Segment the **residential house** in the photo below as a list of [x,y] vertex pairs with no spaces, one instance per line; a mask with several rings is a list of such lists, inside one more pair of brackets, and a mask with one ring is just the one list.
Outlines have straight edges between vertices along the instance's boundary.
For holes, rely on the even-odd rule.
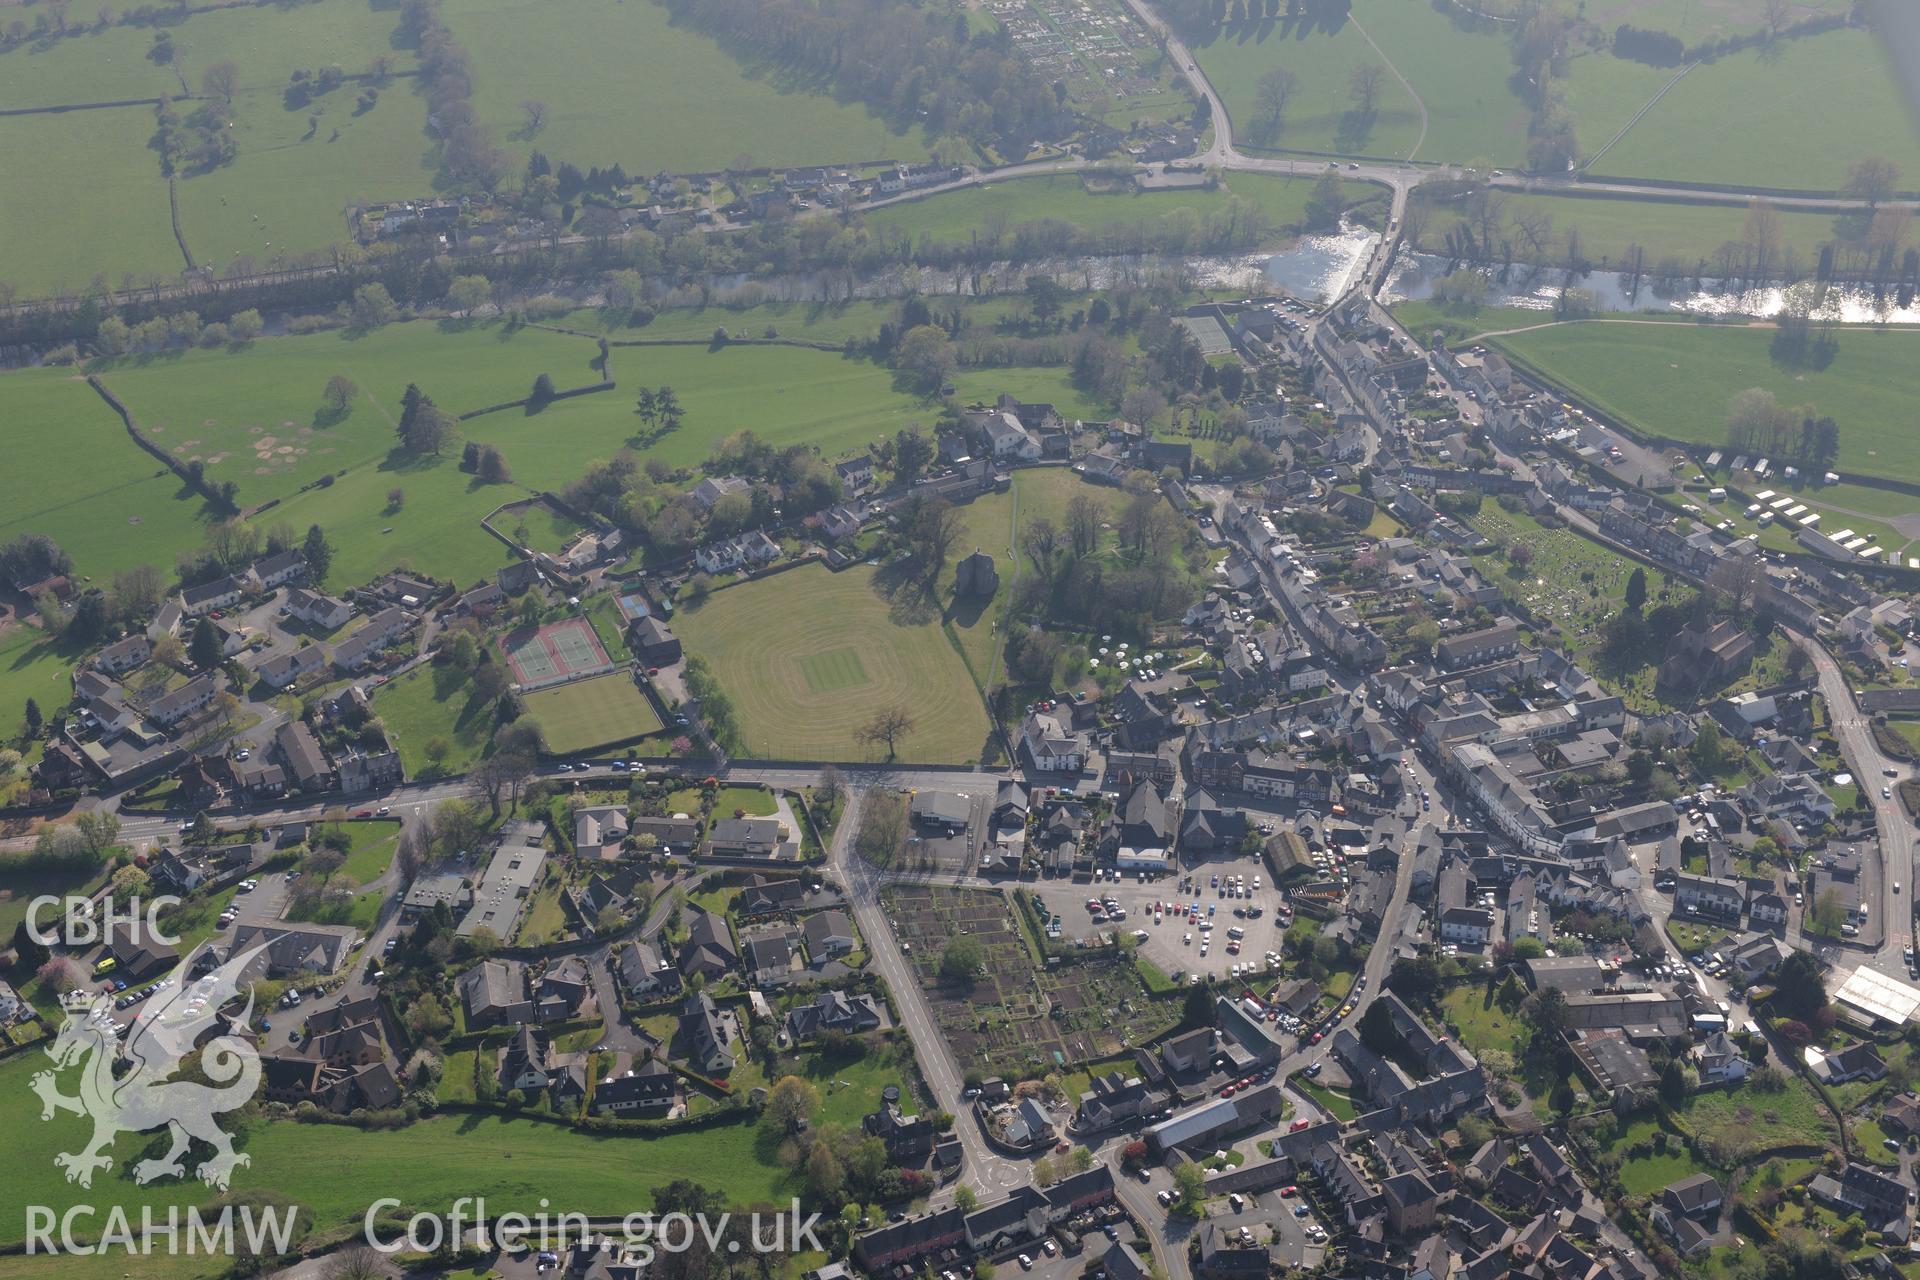
[[811,1003],[795,1006],[787,1015],[785,1030],[790,1040],[797,1044],[830,1032],[853,1034],[875,1029],[885,1022],[881,1007],[874,997],[865,993],[851,994],[839,991],[828,991],[816,997]]
[[725,919],[708,908],[694,904],[687,908],[688,938],[682,949],[680,969],[685,974],[700,974],[710,979],[717,978],[739,967],[740,956],[733,943],[730,930]]
[[1085,768],[1089,747],[1087,736],[1063,725],[1059,717],[1052,712],[1034,712],[1029,714],[1022,726],[1021,741],[1033,769],[1045,772],[1079,772]]
[[549,1043],[529,1025],[521,1025],[502,1052],[499,1070],[499,1082],[503,1090],[519,1090],[525,1093],[544,1088],[548,1085],[552,1069]]
[[135,632],[100,650],[93,660],[93,664],[98,670],[111,674],[119,674],[145,664],[151,656],[152,643],[144,632]]
[[696,550],[695,559],[700,569],[711,574],[734,571],[751,572],[770,563],[779,557],[780,548],[764,531],[756,529],[733,537],[705,544]]
[[333,769],[313,732],[304,721],[291,720],[281,726],[275,735],[275,746],[287,770],[288,778],[295,789],[309,792],[331,789],[334,783]]
[[844,911],[828,910],[809,916],[805,921],[802,928],[809,957],[816,963],[826,957],[844,956],[854,949],[856,940],[851,920]]
[[1809,1067],[1816,1077],[1829,1086],[1836,1086],[1858,1080],[1877,1081],[1886,1077],[1888,1069],[1876,1046],[1871,1041],[1861,1041],[1837,1052],[1823,1055]]
[[307,566],[302,552],[297,549],[290,549],[255,561],[249,568],[246,575],[257,590],[268,591],[305,574]]
[[712,1077],[723,1077],[731,1073],[735,1065],[735,1058],[729,1047],[733,1036],[727,1022],[720,1014],[712,998],[703,991],[688,996],[682,1006],[680,1028],[688,1062],[698,1071]]
[[1725,1030],[1718,1030],[1692,1051],[1702,1082],[1724,1082],[1744,1079],[1753,1067]]
[[180,604],[183,612],[190,617],[201,617],[213,611],[224,609],[244,598],[249,589],[249,582],[243,577],[229,575],[212,581],[184,589],[180,594]]
[[399,606],[389,606],[370,618],[359,628],[334,647],[332,660],[341,670],[351,673],[363,670],[381,653],[405,633],[410,625],[409,615]]
[[651,1059],[637,1065],[625,1074],[596,1082],[589,1113],[598,1116],[641,1119],[668,1117],[679,1101],[680,1091],[677,1076],[664,1064]]
[[637,939],[615,955],[614,969],[622,985],[631,997],[642,1000],[679,994],[682,984],[680,975],[649,940]]
[[146,709],[147,718],[160,727],[170,729],[194,713],[209,705],[224,686],[224,678],[217,672],[206,672],[154,700]]

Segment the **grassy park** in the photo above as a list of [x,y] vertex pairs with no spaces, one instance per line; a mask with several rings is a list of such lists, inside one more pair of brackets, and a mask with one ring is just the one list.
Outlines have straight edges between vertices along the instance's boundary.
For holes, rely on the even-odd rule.
[[628,672],[617,671],[610,674],[535,691],[524,695],[527,713],[540,724],[549,750],[557,754],[565,754],[633,740],[661,730],[661,721]]
[[[916,727],[897,744],[902,761],[960,763],[978,758],[989,730],[985,710],[961,659],[914,587],[864,565],[837,574],[815,565],[715,592],[703,605],[681,609],[674,626],[690,653],[705,656],[735,705],[748,754],[778,758],[859,760],[873,757],[877,750],[856,741],[856,733],[879,711],[898,705],[911,707]],[[770,631],[781,636],[778,648],[766,644]]]
[[[394,741],[410,778],[437,771],[460,774],[486,754],[493,727],[491,704],[474,696],[471,683],[452,667],[421,667],[389,682],[376,691],[374,707]],[[427,748],[435,740],[446,743],[448,750],[436,766]]]
[[1492,340],[1503,350],[1627,424],[1648,433],[1710,446],[1724,443],[1727,406],[1732,396],[1749,386],[1767,389],[1789,405],[1808,404],[1840,425],[1839,469],[1920,480],[1920,458],[1910,446],[1910,407],[1920,389],[1920,332],[1848,328],[1838,332],[1838,352],[1825,368],[1788,367],[1770,355],[1771,329],[1672,323],[1582,322],[1541,328]]

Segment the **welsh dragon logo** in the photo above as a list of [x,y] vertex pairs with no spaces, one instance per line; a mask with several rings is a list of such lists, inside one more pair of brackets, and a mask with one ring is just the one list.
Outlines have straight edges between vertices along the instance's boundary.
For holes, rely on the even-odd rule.
[[[56,1065],[34,1075],[30,1084],[41,1100],[43,1121],[64,1110],[93,1119],[92,1138],[80,1151],[55,1155],[68,1181],[90,1188],[94,1172],[114,1165],[110,1150],[118,1135],[169,1128],[172,1143],[164,1155],[136,1163],[133,1174],[139,1184],[186,1175],[185,1157],[194,1138],[213,1148],[214,1154],[194,1170],[203,1183],[225,1190],[235,1167],[251,1163],[216,1122],[216,1115],[244,1106],[261,1080],[260,1052],[244,1032],[254,1006],[249,982],[245,1007],[233,1018],[222,1015],[222,1007],[238,996],[242,976],[264,949],[264,944],[232,958],[201,979],[167,986],[141,1005],[122,1047],[113,1018],[113,997],[69,993],[65,1022],[47,1052]],[[200,1071],[216,1084],[171,1078],[197,1046],[200,1050]],[[59,1093],[56,1076],[73,1066],[81,1069],[77,1097]],[[131,1066],[116,1075],[115,1058],[124,1058]],[[224,1024],[224,1028],[201,1044],[203,1036]]]

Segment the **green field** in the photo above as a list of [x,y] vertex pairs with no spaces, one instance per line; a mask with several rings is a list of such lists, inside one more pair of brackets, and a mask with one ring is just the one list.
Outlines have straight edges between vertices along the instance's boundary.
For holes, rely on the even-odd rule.
[[[387,460],[396,443],[394,428],[404,387],[414,382],[443,409],[458,414],[527,395],[537,374],[547,372],[562,387],[595,381],[593,342],[530,327],[488,324],[450,330],[429,322],[410,322],[358,336],[343,330],[257,341],[247,347],[95,362],[93,367],[155,438],[182,459],[204,461],[210,476],[238,482],[243,503],[285,495],[325,473]],[[336,373],[353,380],[360,392],[344,419],[334,421],[321,413],[321,394]],[[510,411],[492,416],[521,422],[525,415]]]
[[527,713],[541,725],[550,752],[564,754],[632,740],[661,730],[661,722],[629,673],[617,671],[606,675],[540,690],[524,695]]
[[[1222,187],[1211,190],[1090,193],[1075,175],[1052,175],[981,185],[876,209],[866,216],[870,226],[898,229],[918,240],[923,234],[937,240],[957,241],[1043,219],[1066,221],[1091,232],[1110,227],[1151,226],[1180,216],[1198,226],[1201,219],[1220,216],[1238,199],[1260,209],[1274,230],[1297,228],[1304,220],[1306,203],[1318,170],[1295,177],[1242,173],[1228,174]],[[1356,202],[1380,190],[1364,183],[1345,183],[1350,202]]]
[[[655,1137],[586,1135],[549,1124],[491,1116],[444,1115],[393,1131],[255,1120],[236,1144],[253,1161],[234,1175],[235,1190],[271,1189],[292,1197],[313,1212],[317,1226],[330,1228],[358,1221],[375,1198],[397,1197],[413,1208],[444,1211],[457,1196],[486,1195],[492,1206],[536,1211],[539,1196],[595,1214],[623,1214],[649,1205],[651,1188],[679,1176],[725,1192],[733,1204],[782,1199],[791,1193],[786,1175],[766,1154],[759,1127],[749,1122]],[[123,1136],[112,1150],[122,1166],[98,1176],[91,1191],[66,1182],[52,1160],[57,1152],[79,1149],[89,1131],[88,1122],[68,1114],[44,1123],[26,1076],[48,1064],[38,1052],[20,1055],[0,1068],[12,1157],[0,1175],[0,1242],[23,1239],[25,1205],[125,1205],[137,1223],[140,1205],[203,1204],[211,1194],[196,1181],[135,1185],[126,1166],[143,1153],[148,1137]]]
[[[1358,118],[1349,97],[1349,78],[1357,65],[1382,61],[1351,21],[1344,21],[1332,34],[1319,26],[1307,33],[1272,22],[1235,23],[1206,36],[1189,35],[1189,48],[1223,101],[1235,125],[1235,146],[1248,148],[1258,143],[1249,128],[1260,76],[1272,67],[1285,67],[1296,77],[1296,89],[1280,132],[1270,145],[1280,149],[1407,158],[1421,135],[1418,106],[1398,80],[1389,75],[1380,86],[1372,118]],[[1389,26],[1386,18],[1368,28]]]
[[[704,605],[681,610],[674,626],[690,653],[705,656],[735,705],[748,754],[775,758],[860,760],[874,757],[875,750],[855,741],[856,731],[880,710],[901,704],[911,709],[916,727],[897,744],[901,761],[959,763],[978,758],[989,729],[983,706],[963,663],[937,623],[914,599],[900,602],[905,617],[896,622],[880,589],[875,570],[862,566],[837,573],[812,565],[714,593]],[[808,667],[844,670],[842,651],[856,653],[865,681],[825,691],[812,687]],[[899,596],[917,595],[917,589],[899,588]],[[778,647],[766,643],[770,633],[780,636]]]
[[[442,17],[473,58],[475,110],[503,144],[523,153],[534,149],[582,168],[620,163],[631,174],[720,170],[744,154],[761,166],[925,157],[925,145],[915,136],[898,135],[857,105],[845,105],[822,93],[781,93],[768,79],[747,72],[708,37],[673,25],[665,9],[649,0],[584,0],[568,9],[566,21],[554,22],[550,8],[531,0],[448,0]],[[539,133],[528,138],[521,103],[529,98],[545,101],[550,111]]]
[[1920,140],[1883,47],[1869,31],[1852,27],[1727,55],[1686,75],[1592,169],[1595,173],[1665,178],[1693,182],[1832,191],[1845,182],[1847,167],[1862,156],[1879,155],[1899,165],[1909,187],[1920,172]]
[[26,531],[48,533],[74,558],[76,573],[104,582],[114,573],[144,562],[168,571],[177,552],[195,547],[201,540],[203,504],[156,460],[133,443],[118,417],[80,378],[60,370],[27,370],[6,374],[0,385],[8,443],[4,508],[0,508],[0,543]]
[[712,352],[703,347],[617,348],[612,356],[620,390],[557,402],[531,417],[516,410],[484,416],[462,425],[464,437],[499,446],[510,460],[518,484],[558,490],[579,476],[588,462],[643,443],[638,437],[646,428],[635,411],[634,387],[671,385],[685,408],[685,425],[641,450],[674,466],[691,466],[707,458],[715,440],[744,429],[777,447],[807,442],[830,459],[894,432],[915,416],[928,417],[921,403],[893,389],[890,372],[868,361],[796,347],[731,347]]
[[116,285],[127,272],[173,279],[186,266],[171,231],[166,183],[146,142],[156,126],[151,108],[129,107],[51,115],[0,118],[0,156],[45,158],[47,166],[32,182],[10,182],[6,201],[0,202],[0,234],[9,248],[0,275],[27,297],[83,291],[98,272]]
[[1839,470],[1920,479],[1920,457],[1911,446],[1911,407],[1920,391],[1920,333],[1904,330],[1840,330],[1837,355],[1824,370],[1785,368],[1770,359],[1770,329],[1673,324],[1581,322],[1547,327],[1492,340],[1608,413],[1645,432],[1714,446],[1724,442],[1727,405],[1735,393],[1754,385],[1772,391],[1786,404],[1808,403],[1840,424]]
[[1513,64],[1505,32],[1497,28],[1473,30],[1426,0],[1361,0],[1353,10],[1391,65],[1405,75],[1428,110],[1427,126],[1416,159],[1468,165],[1518,164],[1526,158],[1529,110],[1512,89]]

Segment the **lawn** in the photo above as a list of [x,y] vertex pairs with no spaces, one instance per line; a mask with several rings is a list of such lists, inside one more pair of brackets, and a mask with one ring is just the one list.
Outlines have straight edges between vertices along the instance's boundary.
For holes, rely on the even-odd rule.
[[463,773],[487,752],[493,726],[490,704],[473,696],[470,682],[450,668],[426,666],[405,674],[374,691],[373,712],[380,717],[401,756],[408,778],[416,778],[437,768],[427,753],[427,743],[435,739],[444,741],[449,749],[437,767],[449,775]]
[[605,675],[535,691],[524,695],[527,713],[541,725],[550,752],[566,754],[628,741],[660,731],[661,723],[652,706],[629,672],[615,671]]
[[[104,583],[115,573],[145,562],[170,573],[176,553],[197,547],[203,535],[204,505],[155,459],[132,443],[117,415],[82,381],[65,372],[50,369],[19,371],[0,376],[0,395],[9,446],[6,463],[6,506],[0,510],[0,543],[29,530],[51,536],[73,557],[77,574]],[[7,678],[0,674],[0,693]]]
[[[777,448],[802,443],[814,446],[829,459],[860,449],[917,418],[931,422],[934,413],[921,402],[892,388],[892,373],[868,361],[805,348],[736,346],[713,351],[703,347],[615,347],[611,359],[620,390],[560,401],[531,416],[517,410],[488,415],[463,424],[462,436],[502,448],[520,485],[558,490],[579,476],[591,459],[609,457],[627,446],[679,468],[706,460],[715,441],[746,428]],[[634,387],[671,386],[685,409],[685,423],[677,430],[655,440],[635,411]]]
[[773,793],[761,788],[740,786],[727,786],[716,790],[711,810],[717,815],[732,817],[738,809],[749,816],[770,817],[777,813],[777,800]]
[[51,717],[55,710],[67,704],[72,695],[71,668],[80,655],[58,641],[49,641],[37,627],[15,623],[0,631],[0,742],[11,743],[24,727],[25,702],[29,697],[36,700],[44,717]]
[[1647,1196],[1683,1178],[1705,1171],[1704,1167],[1690,1155],[1682,1140],[1671,1135],[1667,1153],[1639,1156],[1623,1161],[1620,1170],[1621,1183],[1629,1194]]
[[1824,369],[1790,368],[1773,361],[1768,348],[1772,335],[1768,329],[1679,324],[1585,322],[1545,327],[1491,341],[1602,410],[1647,433],[1716,447],[1726,441],[1726,410],[1731,397],[1748,386],[1768,389],[1788,405],[1811,404],[1818,413],[1833,416],[1841,429],[1839,469],[1920,480],[1920,455],[1910,447],[1911,406],[1920,391],[1920,331],[1849,328],[1838,331],[1838,352]]
[[360,885],[367,885],[385,873],[391,864],[395,851],[395,840],[401,827],[398,820],[356,820],[341,825],[352,842],[347,857],[336,875]]
[[[148,432],[182,460],[203,462],[212,478],[236,480],[243,502],[285,495],[327,473],[384,461],[396,444],[394,431],[405,386],[414,382],[442,408],[456,414],[525,396],[537,375],[545,371],[562,387],[595,381],[593,342],[536,328],[488,324],[449,329],[430,322],[410,322],[358,336],[342,330],[261,340],[240,348],[96,362],[95,368]],[[322,413],[321,392],[335,374],[351,379],[359,391],[343,420]],[[515,410],[497,417],[523,417]]]
[[[922,235],[952,242],[1042,219],[1064,221],[1091,232],[1116,225],[1130,228],[1182,217],[1197,220],[1221,216],[1237,201],[1257,207],[1274,231],[1296,229],[1304,222],[1306,202],[1318,173],[1296,177],[1239,173],[1228,174],[1222,187],[1211,190],[1129,192],[1114,194],[1089,192],[1075,175],[1053,175],[986,184],[876,209],[867,215],[868,225],[902,230],[917,242]],[[1379,189],[1357,183],[1344,184],[1352,203],[1378,193]]]
[[[24,920],[29,903],[37,896],[63,896],[84,891],[90,884],[103,876],[104,872],[92,872],[58,868],[25,870],[12,865],[10,859],[0,858],[0,935],[12,937],[17,926]],[[42,921],[50,927],[57,909],[43,910]]]
[[1453,986],[1441,1001],[1447,1023],[1457,1027],[1460,1041],[1477,1054],[1493,1051],[1505,1052],[1517,1061],[1529,1037],[1526,1025],[1517,1013],[1509,1013],[1496,1002],[1490,1002],[1483,983]]
[[1296,1076],[1289,1083],[1306,1095],[1320,1107],[1335,1118],[1343,1122],[1351,1122],[1358,1114],[1358,1109],[1348,1094]]
[[960,369],[947,379],[956,389],[956,401],[963,405],[978,402],[991,406],[1000,394],[1010,394],[1025,402],[1053,403],[1063,418],[1102,421],[1112,416],[1112,407],[1092,398],[1073,385],[1070,370],[1064,366],[1015,366],[1017,367]]
[[[0,233],[8,244],[4,277],[26,297],[83,291],[98,271],[116,283],[126,271],[172,279],[186,267],[171,230],[166,182],[147,143],[156,127],[152,108],[128,107],[59,114],[0,118],[0,153],[33,165],[34,180],[9,182],[7,199],[0,203]],[[0,58],[0,84],[5,84],[21,49]]]
[[1700,183],[1781,187],[1828,192],[1844,183],[1848,165],[1864,156],[1884,156],[1909,175],[1920,172],[1920,136],[1905,105],[1887,53],[1869,30],[1850,28],[1727,55],[1684,76],[1593,168],[1596,173],[1664,178]]
[[[683,1134],[648,1136],[594,1136],[524,1119],[461,1115],[435,1117],[395,1131],[366,1131],[354,1127],[256,1121],[236,1145],[252,1158],[234,1177],[234,1190],[275,1190],[295,1198],[314,1214],[316,1228],[330,1228],[358,1221],[377,1197],[398,1197],[411,1209],[443,1211],[459,1196],[484,1195],[495,1208],[535,1211],[540,1197],[592,1214],[620,1215],[648,1206],[650,1188],[681,1176],[726,1193],[733,1204],[784,1200],[791,1192],[787,1176],[771,1159],[755,1123],[722,1124]],[[54,1153],[81,1147],[89,1122],[67,1114],[44,1124],[26,1077],[46,1064],[40,1055],[30,1053],[0,1067],[13,1155],[0,1175],[0,1241],[21,1241],[27,1203],[63,1208],[74,1203],[119,1204],[137,1217],[141,1205],[205,1203],[212,1194],[197,1181],[135,1185],[125,1166],[145,1148],[147,1137],[123,1136],[112,1150],[122,1162],[89,1192],[66,1182],[53,1162]]]
[[[917,590],[863,565],[837,574],[812,564],[771,578],[717,591],[705,604],[679,612],[675,627],[689,651],[707,658],[736,707],[747,754],[777,758],[863,760],[875,755],[854,736],[879,711],[898,705],[911,707],[916,726],[897,743],[902,761],[961,763],[979,758],[989,730],[984,708],[962,662]],[[858,655],[865,681],[821,692],[809,683],[806,665],[843,650]],[[891,604],[882,588],[895,592]]]
[[[523,155],[533,149],[586,168],[621,163],[628,173],[719,171],[743,154],[760,166],[925,158],[925,144],[915,135],[898,135],[858,105],[844,104],[823,93],[784,93],[776,89],[777,71],[763,76],[745,71],[713,39],[673,25],[665,9],[649,0],[586,0],[568,11],[568,22],[554,23],[549,8],[532,0],[448,0],[442,17],[473,59],[474,109],[502,144]],[[527,137],[522,101],[543,100],[550,108],[539,132]]]
[[[1235,125],[1235,145],[1250,150],[1261,141],[1250,128],[1259,77],[1271,68],[1284,67],[1295,76],[1295,91],[1280,132],[1269,144],[1276,148],[1404,159],[1413,151],[1421,132],[1418,106],[1398,80],[1389,75],[1380,85],[1372,117],[1359,116],[1349,95],[1349,79],[1357,65],[1382,61],[1353,22],[1342,20],[1335,30],[1294,28],[1272,21],[1233,23],[1207,34],[1187,33],[1189,48],[1220,95]],[[1368,28],[1376,36],[1416,6],[1399,5]],[[1363,16],[1374,6],[1359,6]]]

